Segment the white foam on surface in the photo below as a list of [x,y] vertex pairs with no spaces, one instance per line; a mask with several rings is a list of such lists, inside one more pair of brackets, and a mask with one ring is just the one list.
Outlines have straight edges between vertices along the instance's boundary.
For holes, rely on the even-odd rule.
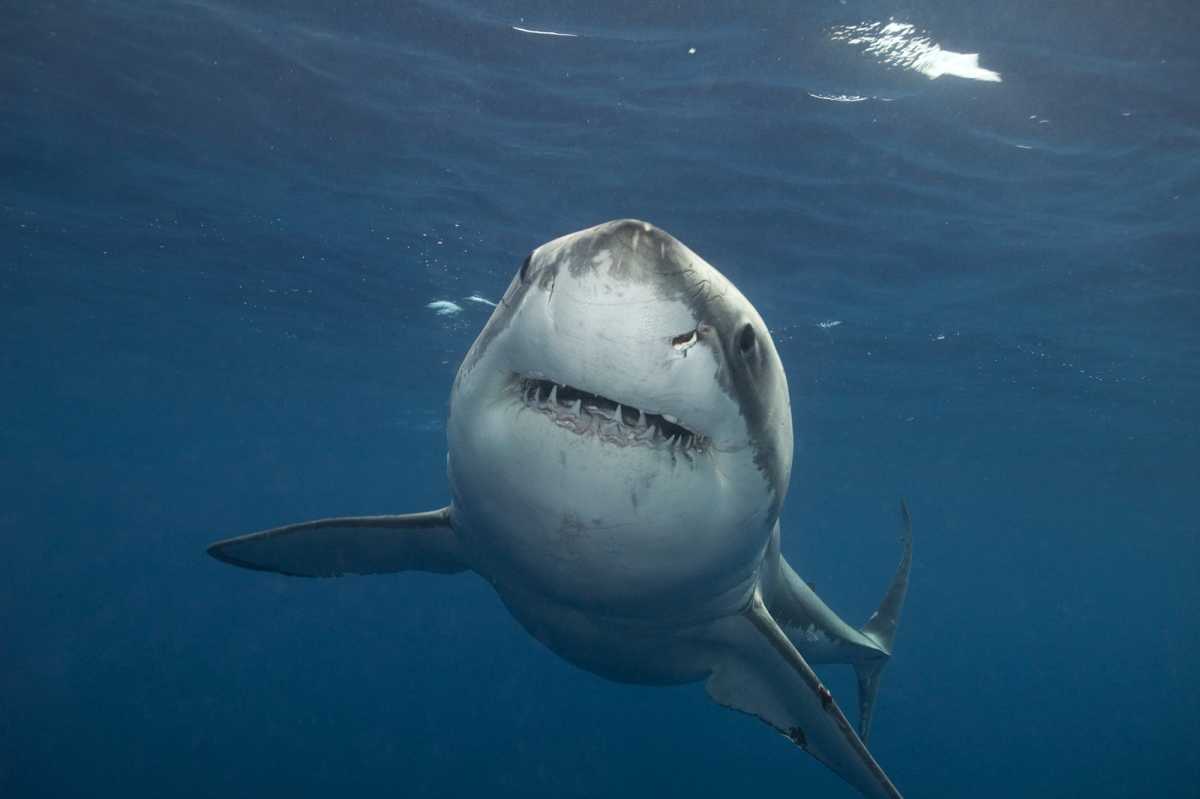
[[872,22],[834,27],[830,33],[831,39],[863,48],[863,52],[873,56],[886,65],[914,70],[932,79],[946,75],[987,82],[1002,82],[999,72],[980,67],[978,53],[963,53],[946,50],[913,25],[890,20],[886,23]]
[[512,30],[533,35],[573,38],[578,38],[578,34],[545,30],[530,29],[513,25]]

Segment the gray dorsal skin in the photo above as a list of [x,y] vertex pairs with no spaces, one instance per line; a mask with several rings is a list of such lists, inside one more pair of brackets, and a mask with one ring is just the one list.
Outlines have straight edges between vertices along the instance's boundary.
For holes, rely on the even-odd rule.
[[[528,632],[561,657],[608,679],[645,684],[703,682],[714,701],[760,718],[840,775],[866,797],[898,797],[899,793],[865,746],[881,672],[891,653],[911,566],[911,531],[905,506],[902,561],[879,609],[861,630],[844,623],[796,573],[780,553],[779,515],[789,482],[793,450],[790,403],[785,374],[769,332],[755,309],[722,274],[667,233],[638,220],[619,220],[555,239],[530,253],[460,367],[452,388],[448,429],[449,507],[407,515],[335,518],[290,525],[215,543],[209,554],[237,566],[313,578],[420,570],[444,573],[472,570],[487,580]],[[811,667],[815,663],[849,663],[858,674],[860,714],[857,733]]]

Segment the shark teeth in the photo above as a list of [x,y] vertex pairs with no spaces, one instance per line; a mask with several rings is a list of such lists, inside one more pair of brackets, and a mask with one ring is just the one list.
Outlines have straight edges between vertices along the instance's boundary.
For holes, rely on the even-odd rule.
[[579,434],[592,434],[607,442],[624,445],[634,444],[662,447],[673,453],[680,452],[688,456],[707,449],[709,442],[706,438],[682,426],[677,417],[669,414],[656,414],[563,384],[539,378],[516,376],[514,386],[523,404],[551,416],[556,424]]

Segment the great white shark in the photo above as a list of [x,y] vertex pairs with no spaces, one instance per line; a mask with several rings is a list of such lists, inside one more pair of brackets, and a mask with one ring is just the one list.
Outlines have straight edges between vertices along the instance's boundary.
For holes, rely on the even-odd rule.
[[[412,514],[333,518],[288,525],[214,543],[209,554],[234,565],[309,578],[422,570],[444,574],[473,571],[488,581],[523,627],[558,656],[616,682],[665,685],[703,681],[713,701],[762,719],[869,797],[901,796],[866,747],[880,673],[890,656],[911,565],[911,524],[902,502],[902,560],[879,608],[862,628],[851,627],[826,605],[781,555],[779,518],[789,484],[794,442],[787,380],[772,337],[756,309],[721,273],[668,233],[639,220],[617,220],[552,240],[529,253],[457,372],[449,402],[447,470],[451,502],[441,509]],[[858,672],[859,722],[856,731],[811,666],[848,663]]]

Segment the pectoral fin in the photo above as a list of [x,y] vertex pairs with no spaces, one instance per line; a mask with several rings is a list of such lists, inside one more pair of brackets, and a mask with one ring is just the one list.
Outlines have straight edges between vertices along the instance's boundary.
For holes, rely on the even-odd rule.
[[756,590],[753,600],[743,613],[717,622],[712,629],[720,644],[714,669],[706,684],[709,695],[720,704],[758,717],[814,756],[866,796],[875,799],[900,799],[900,794],[868,750],[819,678],[775,621]]
[[219,560],[246,568],[303,577],[332,577],[350,574],[376,574],[415,570],[442,573],[455,573],[468,568],[451,524],[449,507],[438,510],[413,514],[331,518],[294,524],[220,541],[208,547],[208,553]]

